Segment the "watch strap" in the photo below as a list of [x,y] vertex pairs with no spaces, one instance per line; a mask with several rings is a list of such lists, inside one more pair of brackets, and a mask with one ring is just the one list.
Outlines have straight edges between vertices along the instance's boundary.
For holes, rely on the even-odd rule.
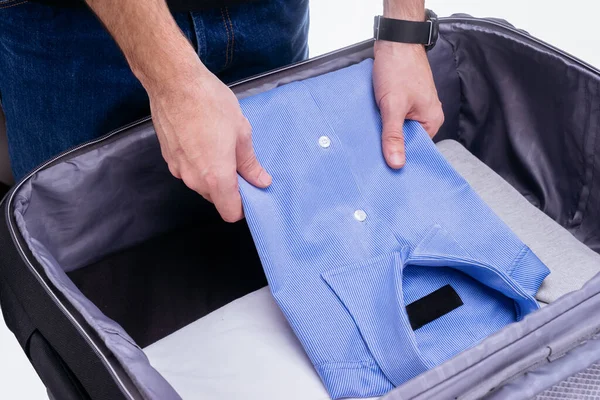
[[374,21],[374,36],[375,40],[382,40],[415,44],[421,44],[427,46],[431,46],[433,39],[433,22],[430,20],[421,22],[415,21],[400,20],[388,18],[378,15]]

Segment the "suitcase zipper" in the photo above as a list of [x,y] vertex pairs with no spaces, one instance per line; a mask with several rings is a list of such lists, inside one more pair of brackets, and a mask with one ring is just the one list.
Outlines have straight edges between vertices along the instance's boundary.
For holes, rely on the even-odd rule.
[[119,384],[122,392],[126,395],[128,399],[134,400],[135,398],[127,388],[115,370],[106,356],[77,320],[59,299],[33,265],[25,253],[21,244],[21,240],[17,237],[8,210],[11,208],[7,207],[7,219],[11,236],[17,247],[20,257],[25,263],[52,300],[59,308],[91,346],[94,351],[99,357],[113,376],[115,381]]

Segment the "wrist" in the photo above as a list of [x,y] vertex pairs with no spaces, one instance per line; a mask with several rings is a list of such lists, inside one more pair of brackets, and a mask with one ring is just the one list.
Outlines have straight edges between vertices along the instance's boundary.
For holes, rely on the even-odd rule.
[[423,21],[425,18],[425,11],[424,0],[384,0],[384,9],[383,16],[387,18],[399,19],[413,21]]
[[170,46],[160,48],[155,51],[143,53],[140,57],[133,56],[130,63],[131,69],[136,77],[147,91],[155,91],[159,89],[164,88],[177,81],[189,79],[204,73],[205,68],[196,54],[191,47],[189,49],[184,46]]
[[398,56],[405,57],[415,57],[422,56],[427,57],[425,48],[422,44],[403,43],[387,41],[375,41],[374,46],[374,53],[375,57],[382,56],[389,56],[394,57]]
[[134,75],[149,93],[164,90],[173,85],[179,85],[178,82],[185,81],[191,82],[191,80],[209,72],[202,63],[191,44],[176,26],[171,29],[158,29],[154,32],[160,32],[160,35],[149,34],[145,40],[136,42],[125,54],[127,60]]

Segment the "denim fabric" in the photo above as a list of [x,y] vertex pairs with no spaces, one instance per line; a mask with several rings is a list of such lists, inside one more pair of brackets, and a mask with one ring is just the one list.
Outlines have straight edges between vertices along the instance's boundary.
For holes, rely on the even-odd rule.
[[[17,0],[0,0],[0,96],[5,114],[13,174],[18,180],[37,165],[60,152],[80,143],[97,137],[123,125],[149,115],[149,106],[146,92],[131,72],[119,48],[91,11],[85,8],[59,8]],[[308,0],[265,0],[257,3],[228,7],[203,12],[175,13],[174,17],[184,33],[193,44],[203,62],[226,83],[304,59],[308,56]]]
[[[534,296],[549,270],[488,207],[445,160],[418,122],[405,121],[407,164],[401,171],[387,167],[381,150],[381,118],[373,95],[371,58],[354,66],[290,84],[241,100],[242,109],[253,127],[253,140],[258,159],[274,178],[268,189],[259,189],[239,179],[246,217],[263,264],[272,293],[333,398],[378,396],[470,347],[506,325],[539,308]],[[413,331],[404,307],[446,285],[452,286],[465,304]]]

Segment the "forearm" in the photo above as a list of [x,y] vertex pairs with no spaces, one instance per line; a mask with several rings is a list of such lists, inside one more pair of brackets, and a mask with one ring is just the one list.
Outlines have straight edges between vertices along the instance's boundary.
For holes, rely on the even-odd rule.
[[186,74],[196,73],[203,68],[193,48],[172,17],[164,0],[145,0],[141,2],[137,0],[85,0],[102,22],[122,50],[134,74],[146,89],[153,88],[166,84],[176,78],[185,78]]
[[176,24],[164,0],[86,0],[121,48],[133,72],[147,91],[153,124],[162,154],[172,175],[182,180],[189,188],[213,203],[224,220],[231,222],[240,220],[243,216],[242,202],[238,188],[238,175],[256,187],[264,188],[270,185],[271,177],[260,165],[253,150],[250,124],[242,112],[239,102],[234,93],[203,65],[192,46]]
[[423,21],[425,15],[424,0],[384,0],[384,16],[390,18],[410,20]]

